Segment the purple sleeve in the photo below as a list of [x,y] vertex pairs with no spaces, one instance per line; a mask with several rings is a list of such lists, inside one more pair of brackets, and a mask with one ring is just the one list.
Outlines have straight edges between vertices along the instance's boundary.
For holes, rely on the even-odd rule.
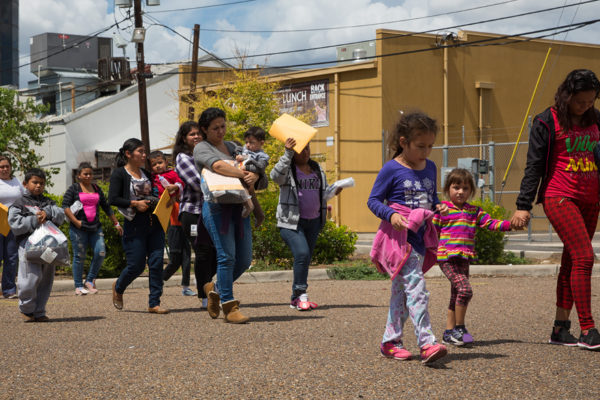
[[378,174],[375,181],[367,203],[369,209],[379,218],[389,222],[392,215],[395,211],[386,205],[384,204],[384,200],[388,199],[388,195],[393,181],[393,171],[385,165]]

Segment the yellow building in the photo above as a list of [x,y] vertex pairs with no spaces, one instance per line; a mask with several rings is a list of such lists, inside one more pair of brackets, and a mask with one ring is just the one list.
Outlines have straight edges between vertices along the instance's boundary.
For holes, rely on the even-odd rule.
[[[477,32],[461,31],[455,34],[433,35],[378,29],[375,42],[375,58],[328,67],[270,75],[269,79],[280,83],[285,90],[304,83],[312,98],[302,98],[322,111],[326,107],[323,120],[314,120],[318,133],[311,146],[312,153],[326,155],[325,167],[332,179],[355,178],[356,186],[345,191],[332,202],[334,219],[358,232],[375,232],[380,221],[367,209],[366,203],[376,175],[389,155],[385,152],[384,137],[393,130],[401,111],[421,110],[438,120],[440,128],[435,146],[454,146],[449,166],[455,166],[457,157],[487,158],[484,151],[468,146],[478,144],[515,142],[522,124],[548,50],[552,48],[529,114],[533,116],[552,104],[555,90],[569,72],[576,68],[588,68],[600,74],[600,46],[570,42],[510,37]],[[516,194],[510,192],[518,191],[525,163],[526,146],[521,146],[511,168],[500,204],[510,211],[514,210]],[[498,191],[512,152],[511,145],[497,150],[494,168],[494,186]],[[198,73],[197,90],[206,90],[207,85],[220,83],[231,78],[229,73],[220,71],[212,73]],[[189,93],[189,74],[181,74],[180,94]],[[431,157],[438,166],[442,166],[442,151],[436,148]],[[326,102],[321,93],[310,91],[322,89],[325,83]],[[180,107],[182,115],[187,112],[187,105],[182,101]],[[532,212],[537,215],[543,215],[537,205]],[[290,100],[301,96],[291,90]],[[523,132],[522,141],[527,142],[529,132]]]

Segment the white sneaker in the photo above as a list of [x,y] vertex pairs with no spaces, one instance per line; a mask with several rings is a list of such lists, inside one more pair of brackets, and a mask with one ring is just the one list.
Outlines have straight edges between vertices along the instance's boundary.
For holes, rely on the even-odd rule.
[[83,288],[76,288],[75,290],[75,294],[79,296],[88,294],[89,292],[88,290],[82,287]]
[[206,298],[202,298],[201,307],[201,309],[207,309],[207,303],[208,299]]

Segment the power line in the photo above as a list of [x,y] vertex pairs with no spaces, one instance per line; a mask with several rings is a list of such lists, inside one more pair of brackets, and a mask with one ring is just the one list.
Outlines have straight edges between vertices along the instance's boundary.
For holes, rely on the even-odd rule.
[[348,29],[382,25],[414,21],[449,15],[457,14],[480,9],[501,5],[517,1],[520,0],[508,0],[500,2],[485,5],[454,11],[418,17],[409,18],[391,21],[374,23],[350,25],[334,27],[318,28],[293,29],[283,30],[236,30],[222,29],[202,28],[203,31],[230,33],[285,33],[308,32],[334,30]]
[[[149,15],[148,18],[156,22],[153,25],[161,26],[171,31],[185,40],[193,44],[191,40],[167,25],[163,24],[157,19],[156,18]],[[235,67],[223,60],[219,57],[211,52],[203,48],[202,46],[198,45],[199,50],[200,49],[207,54],[216,59],[233,68]]]
[[[115,22],[116,23],[102,29],[96,33],[86,36],[82,39],[69,45],[64,47],[60,50],[50,54],[46,56],[32,61],[30,53],[30,62],[20,65],[16,67],[11,67],[1,70],[4,71],[10,71],[24,67],[32,64],[35,62],[39,62],[66,51],[79,45],[90,39],[95,37],[117,25],[119,23]],[[41,51],[33,54],[45,53],[45,51]],[[126,19],[124,19],[118,22],[122,22]]]
[[[488,19],[469,23],[450,26],[442,28],[438,28],[417,32],[402,34],[391,35],[384,38],[376,38],[372,40],[385,40],[403,37],[408,37],[427,33],[443,31],[460,28],[467,26],[477,25],[485,23],[493,22],[541,13],[595,2],[600,0],[587,0],[587,1],[576,4],[565,5],[527,12],[507,16]],[[308,51],[320,50],[342,46],[347,46],[357,44],[364,42],[364,40],[339,44],[320,46],[316,47],[292,50],[258,54],[246,56],[247,58],[271,56]],[[221,60],[226,60],[235,59],[235,57],[226,57]]]
[[257,1],[255,0],[242,0],[240,1],[232,2],[228,3],[218,4],[202,6],[183,8],[173,9],[167,10],[151,11],[147,11],[143,14],[165,13],[170,12],[185,11],[197,9],[211,8],[216,7],[226,6],[252,2]]

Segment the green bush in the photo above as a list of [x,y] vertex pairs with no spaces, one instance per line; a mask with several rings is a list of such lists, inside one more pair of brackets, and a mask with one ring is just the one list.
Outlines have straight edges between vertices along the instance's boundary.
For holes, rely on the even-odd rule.
[[[253,256],[255,260],[259,260],[264,264],[277,266],[281,269],[292,269],[293,259],[291,252],[281,237],[276,225],[276,212],[279,194],[278,186],[271,182],[268,189],[258,194],[258,198],[265,215],[265,222],[259,227],[253,229]],[[328,264],[334,261],[347,259],[354,251],[357,235],[345,226],[336,226],[332,221],[327,221],[317,240],[312,262]]]
[[[475,239],[475,249],[478,259],[474,264],[490,265],[505,264],[504,245],[504,232],[492,231],[485,229],[477,228]],[[508,218],[508,211],[487,198],[483,201],[479,200],[474,200],[471,204],[479,206],[493,218],[503,220]]]
[[389,275],[380,273],[369,261],[363,261],[351,266],[337,266],[327,269],[328,276],[332,279],[339,280],[385,280],[389,279]]
[[[100,220],[104,236],[106,251],[106,255],[102,265],[99,271],[98,278],[103,278],[118,277],[121,272],[126,266],[126,261],[121,242],[121,238],[108,216],[100,209]],[[69,234],[69,220],[67,219],[60,227],[61,231],[66,235],[69,240],[69,246],[70,254],[73,255]],[[86,259],[84,263],[84,271],[88,270],[90,265],[92,254],[91,249],[88,249]],[[59,207],[62,205],[63,196],[49,195]],[[108,194],[108,183],[104,182],[97,183],[107,197]],[[112,207],[113,211],[122,226],[124,217],[117,211],[116,207]],[[60,272],[67,274],[71,274],[72,270],[71,266],[56,269]]]

